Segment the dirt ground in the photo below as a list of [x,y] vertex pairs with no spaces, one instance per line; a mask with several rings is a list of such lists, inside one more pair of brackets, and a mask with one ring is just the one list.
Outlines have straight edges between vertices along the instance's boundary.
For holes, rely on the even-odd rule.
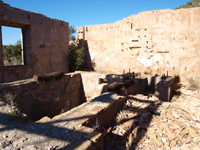
[[77,141],[82,137],[84,133],[78,132],[74,129],[71,129],[72,125],[69,123],[64,122],[54,121],[47,123],[43,123],[31,122],[27,117],[20,114],[15,115],[13,114],[8,113],[10,110],[10,106],[6,105],[5,103],[1,102],[0,105],[0,150],[60,150],[70,149],[72,148],[69,148],[75,146],[71,144],[76,143],[78,146],[79,144]]

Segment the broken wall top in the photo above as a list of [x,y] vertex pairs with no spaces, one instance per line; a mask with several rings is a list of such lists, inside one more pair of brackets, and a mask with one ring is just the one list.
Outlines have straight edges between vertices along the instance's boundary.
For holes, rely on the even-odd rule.
[[[30,14],[39,15],[40,15],[49,19],[52,20],[64,22],[65,21],[63,21],[56,19],[49,18],[44,15],[21,9],[13,7],[12,7],[8,4],[6,4],[1,1],[0,2],[0,24],[8,26],[19,27],[23,27],[23,25],[29,25],[30,23]],[[66,21],[65,23],[67,23]]]
[[[87,30],[92,29],[100,29],[98,28],[105,29],[109,29],[118,28],[123,26],[124,27],[129,26],[124,24],[128,24],[132,23],[132,29],[133,28],[160,28],[164,27],[169,28],[169,26],[173,28],[173,27],[176,28],[179,24],[181,28],[188,25],[193,25],[197,26],[200,25],[200,7],[194,7],[196,8],[179,9],[175,10],[167,9],[161,10],[145,11],[141,12],[138,14],[132,15],[123,19],[110,24],[90,25],[84,26],[89,29]],[[81,31],[82,29],[82,27],[78,27],[77,31]],[[175,21],[176,23],[176,24],[174,23]],[[131,28],[131,25],[129,25],[130,26]]]
[[[200,57],[200,7],[183,9],[173,10],[168,9],[162,10],[146,11],[123,19],[112,24],[92,25],[77,28],[78,34],[77,38],[81,40],[84,39],[85,43],[85,58],[84,63],[87,68],[92,68],[96,71],[106,73],[121,73],[126,69],[126,73],[130,69],[131,71],[154,75],[156,74],[161,75],[168,72],[171,75],[180,76],[181,82],[190,82],[191,79],[194,82],[200,80],[200,72],[198,64]],[[194,63],[187,63],[192,62]]]
[[[31,77],[35,74],[44,74],[59,71],[66,73],[69,71],[68,66],[69,33],[69,23],[55,19],[52,19],[40,14],[12,7],[0,1],[0,26],[5,26],[21,28],[22,34],[23,51],[24,53],[23,57],[24,61],[24,65],[18,66],[4,66],[2,49],[0,46],[0,82],[9,82],[13,81],[26,79]],[[2,41],[2,37],[0,37],[0,41]]]

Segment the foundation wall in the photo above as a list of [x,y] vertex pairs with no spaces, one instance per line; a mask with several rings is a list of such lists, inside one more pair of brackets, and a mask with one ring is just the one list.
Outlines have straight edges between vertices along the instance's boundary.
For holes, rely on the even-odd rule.
[[[9,5],[5,4],[0,0],[0,26],[5,26],[21,28],[23,33],[24,55],[24,61],[25,65],[21,66],[5,67],[3,64],[3,59],[2,46],[1,41],[0,52],[0,82],[9,82],[29,78],[33,76],[33,74],[44,74],[59,71],[67,73],[68,71],[68,61],[69,31],[69,27],[68,22],[58,20],[49,18],[43,15],[23,10],[11,7]],[[2,36],[0,36],[0,41],[2,40]]]
[[[181,82],[189,83],[189,80],[199,81],[200,77],[199,63],[200,57],[200,8],[195,8],[172,10],[168,9],[164,10],[148,11],[139,13],[139,14],[130,16],[112,24],[94,25],[78,27],[78,39],[84,41],[85,54],[84,59],[85,67],[96,70],[96,71],[106,73],[123,73],[123,70],[129,71],[129,67],[131,71],[153,74],[160,74],[167,73],[170,75],[180,76]],[[186,63],[191,62],[193,63]]]
[[23,113],[27,114],[32,120],[38,120],[44,116],[53,117],[59,114],[67,111],[85,102],[86,102],[85,95],[83,87],[82,78],[80,74],[75,73],[73,74],[67,74],[59,78],[55,78],[37,82],[33,81],[33,79],[28,79],[14,82],[10,83],[5,83],[0,85],[0,101],[3,101],[7,103],[16,109]]

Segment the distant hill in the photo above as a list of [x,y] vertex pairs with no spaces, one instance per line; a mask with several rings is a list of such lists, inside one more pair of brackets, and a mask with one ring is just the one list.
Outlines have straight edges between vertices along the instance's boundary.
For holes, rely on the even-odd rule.
[[175,9],[186,8],[199,7],[200,7],[200,0],[193,0],[189,2],[188,2],[185,4]]

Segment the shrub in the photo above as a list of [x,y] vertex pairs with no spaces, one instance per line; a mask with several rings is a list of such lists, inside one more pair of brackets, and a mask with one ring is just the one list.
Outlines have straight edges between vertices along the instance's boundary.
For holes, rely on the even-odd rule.
[[4,64],[5,66],[14,65],[22,65],[22,54],[21,43],[19,40],[15,45],[3,46],[3,56]]
[[72,72],[77,71],[75,70],[80,70],[82,69],[83,61],[83,52],[82,48],[79,48],[78,44],[79,43],[75,41],[71,41],[69,45],[69,71]]
[[16,106],[15,100],[16,94],[6,93],[0,92],[0,100],[9,105],[7,106],[10,106],[10,111],[11,111],[15,110]]
[[18,111],[15,110],[8,112],[8,115],[11,117],[16,117],[18,113],[16,112]]

